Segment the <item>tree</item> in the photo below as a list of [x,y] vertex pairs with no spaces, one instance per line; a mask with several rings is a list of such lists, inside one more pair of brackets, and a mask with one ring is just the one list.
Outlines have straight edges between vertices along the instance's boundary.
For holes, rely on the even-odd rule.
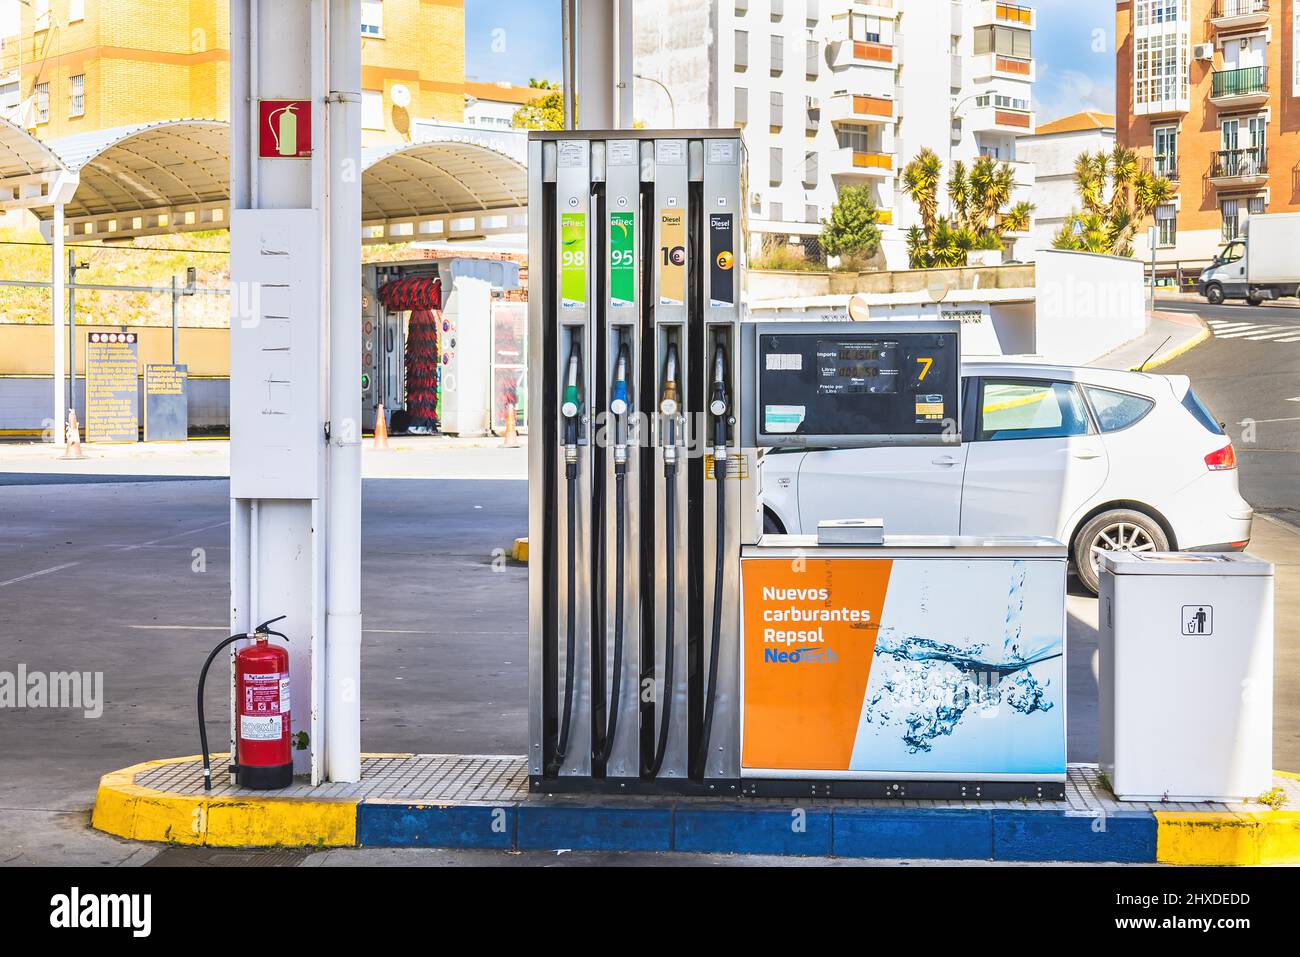
[[552,87],[536,87],[540,89],[547,89],[551,91],[519,107],[512,116],[510,126],[517,129],[556,130],[564,129],[564,100],[562,92]]
[[821,246],[827,255],[840,257],[844,261],[860,263],[873,257],[880,247],[881,233],[878,224],[878,212],[870,186],[846,186],[839,191],[836,203],[832,206],[830,218],[822,221]]
[[1170,202],[1174,194],[1173,183],[1140,163],[1135,151],[1118,145],[1110,152],[1083,153],[1075,161],[1074,184],[1083,209],[1071,214],[1053,240],[1054,248],[1129,257],[1133,256],[1133,240],[1139,227],[1162,205]]
[[969,169],[963,161],[954,162],[948,179],[947,192],[951,212],[947,217],[938,214],[940,184],[943,178],[943,164],[932,150],[924,147],[903,170],[903,190],[917,205],[921,222],[907,231],[907,243],[910,267],[915,268],[951,267],[964,265],[970,251],[1003,249],[1006,233],[1028,231],[1034,206],[1026,201],[1011,203],[1015,185],[1014,172],[1009,165],[981,155]]

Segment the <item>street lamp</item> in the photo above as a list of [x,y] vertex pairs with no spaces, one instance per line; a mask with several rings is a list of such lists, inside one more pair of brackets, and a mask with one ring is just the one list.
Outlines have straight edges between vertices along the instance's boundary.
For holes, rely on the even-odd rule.
[[655,84],[661,88],[667,97],[669,103],[673,128],[677,128],[675,108],[675,103],[669,88],[659,80],[655,78],[640,74],[634,74],[634,78]]

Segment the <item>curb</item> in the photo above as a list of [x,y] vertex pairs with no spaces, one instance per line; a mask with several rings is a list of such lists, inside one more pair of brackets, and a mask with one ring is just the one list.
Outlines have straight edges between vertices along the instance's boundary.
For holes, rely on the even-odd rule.
[[128,840],[211,846],[407,847],[512,850],[564,850],[721,853],[823,857],[1097,863],[1236,864],[1300,864],[1300,811],[1174,812],[1136,810],[1104,815],[1052,809],[928,808],[719,804],[665,800],[633,804],[614,798],[596,803],[558,802],[542,798],[496,803],[430,804],[383,798],[213,797],[159,791],[134,784],[137,775],[161,766],[195,761],[190,757],[145,762],[102,776],[96,796],[92,827]]
[[[1190,339],[1162,354],[1155,356],[1144,364],[1141,368],[1146,371],[1159,367],[1185,354],[1213,336],[1208,326],[1200,316],[1195,316],[1200,326],[1200,331]],[[1135,368],[1129,371],[1137,371]]]

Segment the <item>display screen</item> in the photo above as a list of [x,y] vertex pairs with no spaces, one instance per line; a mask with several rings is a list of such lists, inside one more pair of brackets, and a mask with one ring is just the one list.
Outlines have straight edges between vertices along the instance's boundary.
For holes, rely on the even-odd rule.
[[891,395],[897,393],[899,378],[899,342],[889,340],[857,341],[818,340],[816,347],[818,374],[818,393],[824,395]]

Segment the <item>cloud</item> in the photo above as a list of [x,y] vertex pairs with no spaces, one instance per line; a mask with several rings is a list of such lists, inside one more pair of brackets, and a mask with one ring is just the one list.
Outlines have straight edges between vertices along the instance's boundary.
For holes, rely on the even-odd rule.
[[1113,113],[1115,108],[1115,84],[1113,76],[1100,76],[1073,69],[1054,70],[1049,65],[1040,64],[1034,94],[1040,123],[1087,110]]

